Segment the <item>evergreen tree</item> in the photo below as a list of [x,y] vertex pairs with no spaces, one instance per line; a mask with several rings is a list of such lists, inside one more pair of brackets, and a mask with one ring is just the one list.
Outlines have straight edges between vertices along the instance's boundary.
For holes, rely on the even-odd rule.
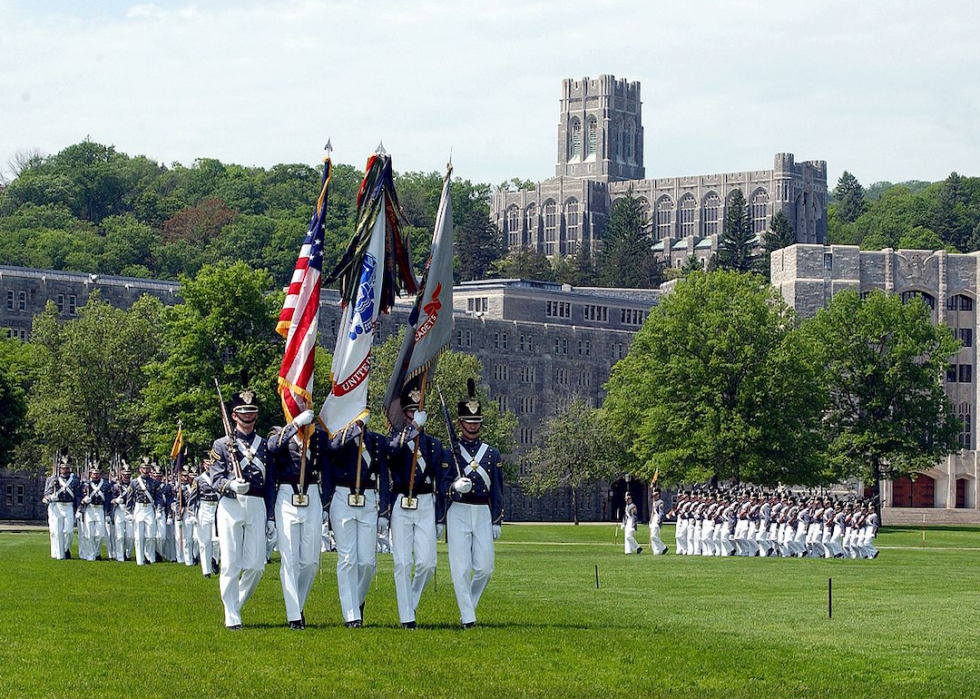
[[581,286],[594,286],[596,283],[596,273],[591,252],[591,243],[587,240],[583,240],[575,259],[576,275],[576,285]]
[[764,239],[763,247],[764,253],[760,271],[766,278],[770,280],[770,262],[772,253],[776,251],[794,244],[796,240],[795,232],[789,219],[784,212],[780,211],[771,217],[769,229]]
[[604,243],[597,274],[599,285],[609,287],[646,289],[659,287],[663,280],[663,268],[651,248],[648,219],[638,199],[634,197],[631,187],[613,206],[604,237]]
[[837,219],[844,223],[854,222],[864,213],[867,207],[864,189],[856,177],[847,171],[844,171],[838,181],[837,187],[834,193],[837,201]]
[[491,266],[493,278],[517,278],[544,281],[553,281],[553,270],[550,262],[544,253],[529,246],[513,247],[506,256],[493,262]]
[[756,261],[754,236],[750,210],[741,190],[736,189],[730,198],[727,211],[725,215],[722,234],[718,244],[717,262],[720,269],[726,269],[741,272],[748,272],[752,270]]

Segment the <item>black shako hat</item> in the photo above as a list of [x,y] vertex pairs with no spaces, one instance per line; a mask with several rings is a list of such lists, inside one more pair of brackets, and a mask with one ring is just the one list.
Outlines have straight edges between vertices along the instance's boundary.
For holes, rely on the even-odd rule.
[[468,400],[458,402],[458,419],[465,422],[477,422],[482,423],[483,419],[481,402],[477,399],[475,381],[471,378],[467,380]]
[[405,383],[400,398],[401,407],[403,411],[412,410],[418,410],[422,398],[421,385],[421,375]]

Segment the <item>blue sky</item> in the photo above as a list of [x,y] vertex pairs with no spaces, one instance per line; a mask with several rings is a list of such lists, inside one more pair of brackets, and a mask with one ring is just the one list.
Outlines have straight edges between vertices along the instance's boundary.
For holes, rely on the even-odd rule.
[[807,3],[737,0],[679,2],[498,0],[494,2],[359,0],[145,3],[0,0],[0,171],[17,152],[36,149],[49,155],[88,136],[129,154],[188,165],[199,156],[264,167],[283,162],[318,163],[328,136],[333,140],[335,160],[360,166],[382,139],[398,170],[440,171],[451,149],[457,176],[495,184],[511,177],[539,180],[554,174],[560,80],[606,73],[642,82],[646,174],[649,178],[770,168],[776,151],[827,161],[832,186],[845,168],[867,185],[877,180],[942,179],[951,171],[980,176],[980,39],[980,3],[830,0]]

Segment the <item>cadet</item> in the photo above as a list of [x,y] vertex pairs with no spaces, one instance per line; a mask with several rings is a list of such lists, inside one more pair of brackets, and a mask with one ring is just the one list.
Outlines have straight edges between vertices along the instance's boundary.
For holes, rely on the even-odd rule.
[[68,457],[64,455],[59,458],[58,474],[47,477],[42,501],[48,508],[48,519],[52,558],[60,560],[72,558],[70,549],[74,526],[74,517],[80,498],[80,482],[76,475],[72,472]]
[[650,545],[652,555],[660,555],[667,552],[667,547],[662,541],[660,537],[661,524],[664,518],[665,505],[661,497],[661,491],[655,488],[652,493],[653,501],[651,509],[650,530]]
[[425,411],[419,409],[422,394],[418,382],[407,383],[401,399],[406,425],[401,431],[392,431],[388,445],[388,467],[391,480],[390,494],[381,505],[382,516],[390,520],[394,576],[400,622],[403,628],[416,629],[416,611],[422,592],[436,570],[437,520],[443,520],[444,500],[438,496],[439,471],[444,461],[444,450],[441,441],[421,432],[427,420]]
[[276,494],[274,514],[276,522],[278,546],[281,555],[280,576],[288,625],[291,629],[305,629],[304,608],[320,562],[320,537],[323,511],[317,474],[321,470],[326,451],[321,444],[325,437],[323,432],[315,431],[304,446],[299,430],[313,422],[314,412],[307,409],[286,426],[273,428],[268,437],[267,447],[270,457],[268,478],[274,483]]
[[101,560],[101,551],[106,538],[106,523],[111,497],[109,482],[102,478],[100,463],[96,460],[91,463],[89,471],[89,480],[82,485],[81,493],[80,510],[82,514],[82,527],[79,532],[79,539],[85,541],[84,554],[80,543],[80,557],[89,560]]
[[210,469],[212,462],[209,455],[203,462],[202,471],[195,480],[199,492],[196,520],[195,533],[202,572],[205,578],[210,578],[212,574],[218,572],[217,562],[220,556],[220,547],[217,542],[216,529],[216,514],[220,495],[214,488],[211,481]]
[[200,493],[195,476],[194,467],[190,464],[184,464],[181,470],[181,483],[179,487],[179,496],[176,501],[177,509],[175,515],[178,536],[176,541],[180,544],[179,557],[186,566],[194,566],[198,551],[195,538],[196,522],[196,515],[198,508]]
[[149,564],[156,561],[156,539],[155,535],[156,521],[156,508],[161,505],[162,501],[158,482],[150,476],[150,457],[144,457],[139,467],[139,474],[134,482],[133,495],[133,513],[135,554],[137,565]]
[[378,490],[388,486],[387,478],[380,477],[385,471],[386,453],[383,436],[366,430],[367,416],[362,420],[357,420],[339,431],[328,443],[324,474],[324,496],[328,503],[330,520],[336,543],[338,590],[345,625],[351,629],[363,626],[363,612],[367,592],[376,570],[378,532],[386,533],[388,520],[377,516],[380,500]]
[[155,542],[156,560],[174,562],[176,558],[176,547],[174,541],[174,524],[173,509],[175,500],[174,493],[174,488],[164,473],[161,465],[153,461],[152,468],[152,475],[159,485],[160,497],[155,509]]
[[[234,630],[242,629],[241,609],[253,593],[262,577],[266,561],[265,540],[268,529],[273,529],[273,487],[266,477],[267,457],[265,439],[253,433],[258,413],[254,392],[245,389],[232,396],[232,418],[235,424],[234,435],[214,440],[211,456],[210,478],[214,488],[221,496],[217,509],[217,525],[221,556],[220,591],[225,613],[225,626]],[[236,474],[235,463],[239,465],[240,475]]]
[[624,537],[624,548],[626,554],[638,554],[642,552],[642,547],[638,546],[635,536],[637,526],[638,514],[636,505],[633,503],[631,494],[628,491],[625,495],[625,503],[623,519]]
[[468,379],[468,400],[458,402],[458,416],[459,442],[452,451],[452,465],[444,463],[442,469],[441,488],[449,500],[446,515],[450,570],[463,628],[470,628],[476,624],[476,607],[493,571],[494,563],[493,541],[500,537],[503,512],[503,476],[499,451],[478,438],[483,420],[481,402],[476,398],[475,381]]
[[134,498],[131,467],[123,460],[118,483],[114,483],[112,489],[111,514],[115,539],[114,551],[117,562],[123,562],[130,559],[134,540],[133,498]]

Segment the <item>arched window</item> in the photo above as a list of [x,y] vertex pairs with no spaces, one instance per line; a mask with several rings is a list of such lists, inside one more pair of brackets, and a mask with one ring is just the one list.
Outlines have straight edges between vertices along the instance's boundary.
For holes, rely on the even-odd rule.
[[570,146],[569,148],[570,158],[581,158],[582,154],[582,128],[581,121],[576,117],[571,120],[569,128],[570,140]]
[[565,223],[565,232],[566,248],[562,254],[573,254],[577,252],[580,233],[579,203],[576,198],[571,198],[566,201],[564,209]]
[[757,234],[763,233],[768,229],[769,209],[769,197],[767,191],[760,189],[753,194],[751,201],[751,213],[753,224],[753,232]]
[[679,214],[680,232],[681,238],[686,238],[696,236],[695,216],[697,205],[694,196],[688,193],[681,198],[679,205]]
[[637,206],[638,209],[643,215],[646,220],[649,221],[650,210],[651,208],[649,200],[645,196],[641,196],[636,198]]
[[587,129],[586,133],[587,145],[587,155],[592,155],[596,153],[597,141],[597,121],[595,116],[589,116],[587,122]]
[[625,156],[628,163],[635,163],[635,125],[632,119],[629,119],[626,124],[626,128],[624,136],[625,144]]
[[962,422],[962,426],[961,431],[958,436],[958,440],[961,447],[965,449],[971,449],[971,443],[972,424],[971,413],[971,403],[967,401],[958,404],[956,412],[958,417]]
[[654,211],[655,223],[655,240],[671,239],[673,219],[673,202],[669,196],[665,195],[657,200]]
[[554,201],[549,199],[545,203],[543,207],[544,223],[544,251],[546,255],[551,256],[555,254],[556,250],[557,235],[558,209],[557,205]]
[[523,241],[520,212],[517,205],[512,205],[506,209],[504,224],[507,237],[508,245],[512,247],[521,245]]
[[702,235],[705,237],[715,235],[719,232],[718,227],[721,204],[719,196],[715,192],[711,192],[704,197],[702,204]]
[[930,309],[935,310],[935,297],[927,293],[916,290],[912,290],[901,293],[901,300],[903,304],[907,304],[915,298],[920,297]]
[[533,203],[528,205],[525,211],[525,229],[527,233],[526,243],[529,245],[535,245],[538,232],[537,210],[535,204]]

